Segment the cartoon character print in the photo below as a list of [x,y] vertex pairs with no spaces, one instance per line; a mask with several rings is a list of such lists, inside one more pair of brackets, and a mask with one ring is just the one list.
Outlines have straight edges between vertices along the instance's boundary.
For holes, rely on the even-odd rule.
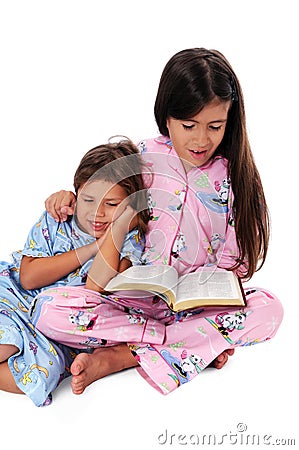
[[42,228],[42,233],[46,241],[49,241],[50,239],[49,233],[49,229],[46,227],[44,228]]
[[150,190],[148,190],[147,198],[148,208],[149,212],[150,220],[155,221],[157,221],[159,217],[160,216],[154,216],[154,209],[156,205],[156,202],[154,201],[153,200],[152,194]]
[[225,178],[220,184],[218,181],[215,181],[215,189],[218,195],[218,199],[215,199],[216,202],[217,200],[220,204],[224,205],[227,205],[228,203],[229,194],[230,184],[230,180],[229,178]]
[[128,313],[131,314],[144,314],[144,310],[140,308],[130,307],[131,308],[127,308]]
[[196,315],[200,315],[204,310],[204,308],[197,308],[193,310],[186,310],[180,311],[175,313],[175,318],[176,322],[181,322],[186,319],[190,317],[192,317]]
[[77,278],[79,277],[81,268],[76,269],[74,272],[73,271],[70,275],[71,280],[73,278]]
[[146,141],[144,140],[142,141],[140,141],[137,147],[141,154],[145,153],[147,149],[146,145]]
[[235,227],[235,218],[233,212],[231,212],[231,214],[229,216],[228,221],[228,225],[232,227]]
[[230,186],[230,178],[225,178],[220,182],[216,180],[214,183],[214,187],[215,189],[213,193],[203,192],[205,191],[200,191],[196,192],[196,196],[203,204],[205,206],[212,211],[219,214],[228,212],[228,206]]
[[138,250],[143,250],[145,243],[144,237],[141,234],[137,229],[131,237],[130,236],[130,241],[134,248]]
[[74,228],[72,228],[71,234],[71,238],[74,240],[79,240],[81,236],[80,235],[76,229]]
[[151,259],[151,253],[154,253],[155,251],[155,246],[153,246],[144,251],[140,258],[140,261],[141,265],[150,265],[152,264]]
[[49,372],[47,368],[39,365],[35,363],[36,364],[32,364],[29,369],[20,379],[20,381],[24,386],[28,384],[29,383],[36,383],[37,376],[36,375],[34,371],[36,368],[38,372],[42,372],[45,376],[47,379],[49,376]]
[[183,350],[181,357],[182,359],[180,364],[180,368],[185,374],[190,373],[194,373],[195,371],[199,373],[205,368],[206,364],[206,363],[203,358],[195,354],[191,354],[188,356],[187,350]]
[[130,344],[129,347],[130,350],[135,359],[139,362],[140,362],[140,355],[142,355],[146,354],[148,350],[152,351],[156,351],[155,350],[150,344],[146,344],[145,346],[141,346],[143,347],[134,344]]
[[81,275],[81,282],[82,284],[86,284],[88,273],[83,271]]
[[35,355],[37,354],[38,346],[32,341],[30,341],[29,344],[29,348],[33,353]]
[[80,346],[81,345],[85,347],[90,347],[94,348],[101,347],[105,346],[107,344],[107,340],[105,339],[101,339],[99,340],[93,337],[89,337],[84,341],[80,342]]
[[209,243],[210,244],[207,249],[208,257],[208,261],[206,265],[211,266],[217,264],[217,253],[221,245],[221,243],[225,243],[225,239],[223,239],[219,233],[213,233],[211,239]]
[[69,321],[76,326],[78,330],[83,331],[91,330],[93,327],[95,320],[97,316],[85,313],[84,311],[79,311],[74,313],[70,313],[68,317]]
[[164,318],[168,318],[172,322],[182,322],[188,318],[197,315],[201,314],[204,310],[204,308],[196,308],[198,309],[190,310],[184,310],[176,312],[172,311],[173,310],[167,309],[163,314]]
[[1,272],[0,271],[0,276],[4,276],[9,277],[10,275],[10,274],[9,270],[5,269]]
[[179,201],[178,205],[169,205],[168,208],[173,211],[179,211],[181,210],[185,200],[186,190],[186,185],[185,185],[182,190],[175,190],[175,194],[177,197]]
[[30,241],[29,245],[30,249],[35,249],[36,245],[37,245],[36,241],[35,241],[32,239],[30,239]]
[[137,308],[131,307],[133,308],[125,308],[127,314],[126,316],[130,324],[136,324],[143,325],[146,321],[146,319],[142,316],[144,313],[144,312],[141,308]]
[[140,315],[134,314],[129,314],[126,316],[130,324],[134,324],[143,325],[146,321],[146,319]]
[[64,236],[66,236],[66,234],[63,228],[61,227],[60,227],[57,232],[61,235]]
[[198,355],[194,354],[190,354],[184,349],[181,354],[181,360],[171,354],[168,350],[162,349],[160,352],[161,355],[172,368],[176,374],[169,374],[169,376],[175,380],[178,385],[188,382],[190,379],[190,375],[196,372],[199,373],[206,367],[207,363]]
[[218,314],[215,318],[215,321],[219,326],[223,330],[231,332],[235,330],[241,330],[245,328],[244,323],[251,312],[252,311],[242,312],[244,311],[239,311],[235,313],[234,314],[226,312]]
[[181,232],[179,232],[176,236],[175,240],[172,247],[171,254],[174,258],[178,258],[180,256],[180,252],[186,251],[187,247],[186,246],[186,239],[183,233]]
[[235,345],[237,345],[241,347],[246,347],[255,345],[265,341],[270,340],[270,339],[268,336],[267,338],[263,340],[258,338],[249,338],[247,337],[245,341],[240,338],[240,339],[235,342]]

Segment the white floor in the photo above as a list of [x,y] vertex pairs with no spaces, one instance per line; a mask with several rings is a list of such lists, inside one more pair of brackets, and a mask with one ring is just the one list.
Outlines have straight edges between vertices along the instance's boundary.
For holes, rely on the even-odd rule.
[[54,394],[54,400],[51,406],[37,409],[26,397],[0,393],[1,433],[15,436],[10,443],[13,450],[19,448],[21,441],[23,450],[30,449],[40,441],[45,449],[77,447],[107,449],[123,448],[152,450],[158,448],[181,448],[184,442],[192,449],[195,442],[207,442],[208,436],[219,445],[223,442],[222,448],[231,448],[234,442],[236,448],[240,448],[236,443],[246,439],[259,445],[249,448],[260,448],[262,442],[266,445],[272,444],[278,439],[297,439],[298,446],[298,419],[292,408],[298,404],[298,375],[292,362],[293,356],[289,340],[292,336],[287,330],[289,321],[287,317],[275,341],[249,348],[239,349],[229,363],[220,371],[208,369],[191,382],[168,396],[163,396],[151,388],[137,373],[134,369],[108,377],[91,385],[81,397],[72,395],[68,380],[64,382]]
[[[298,53],[297,1],[285,0],[283,3],[270,0],[241,2],[237,0],[205,2],[201,0],[153,0],[150,2],[112,0],[110,2],[63,0],[50,2],[31,1],[0,2],[1,73],[0,132],[0,259],[7,260],[11,251],[21,248],[30,228],[44,208],[44,199],[58,189],[71,189],[74,171],[85,151],[107,140],[110,135],[125,134],[135,141],[156,135],[153,106],[161,70],[172,54],[184,48],[202,46],[216,48],[226,55],[237,73],[244,91],[249,137],[263,181],[272,219],[272,237],[266,264],[250,283],[269,288],[281,298],[286,314],[275,340],[254,347],[239,349],[221,371],[207,369],[190,383],[165,397],[154,390],[133,369],[96,382],[82,396],[73,396],[67,379],[54,394],[53,405],[37,409],[26,397],[0,392],[0,449],[2,436],[7,437],[10,450],[20,448],[27,450],[40,445],[44,450],[77,448],[92,449],[130,448],[147,450],[162,448],[213,448],[213,443],[221,448],[261,448],[286,444],[296,449],[299,443],[297,411],[298,404],[298,225],[295,213],[298,210],[298,92],[292,90],[298,83],[294,62]],[[296,447],[288,439],[296,439]]]

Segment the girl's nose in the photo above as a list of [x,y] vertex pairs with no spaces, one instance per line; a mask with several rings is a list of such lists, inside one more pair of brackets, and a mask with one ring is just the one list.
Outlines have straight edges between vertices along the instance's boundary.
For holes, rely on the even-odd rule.
[[209,140],[207,131],[203,129],[199,129],[197,133],[195,137],[194,136],[194,141],[195,145],[199,147],[199,148],[204,147],[207,145]]

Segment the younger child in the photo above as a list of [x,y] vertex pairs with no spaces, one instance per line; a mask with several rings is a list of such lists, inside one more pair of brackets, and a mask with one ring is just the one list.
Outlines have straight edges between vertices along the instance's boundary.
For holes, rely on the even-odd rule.
[[[94,148],[85,155],[79,165],[74,177],[74,186],[77,197],[75,214],[65,222],[59,224],[45,211],[29,233],[23,250],[12,253],[13,263],[0,262],[0,389],[11,392],[27,394],[38,407],[50,401],[52,392],[63,378],[69,375],[69,367],[78,350],[55,343],[48,339],[36,329],[29,315],[30,304],[43,287],[72,286],[85,285],[93,259],[97,259],[97,267],[101,267],[101,272],[95,274],[96,286],[103,285],[117,272],[122,271],[130,265],[139,263],[144,244],[143,237],[148,219],[147,206],[147,198],[142,175],[143,165],[137,148],[128,139],[115,143],[111,143]],[[92,321],[86,322],[86,318],[79,314],[72,317],[72,321],[83,328],[89,328]],[[142,327],[132,324],[128,324],[136,330],[136,336],[139,340],[147,324]],[[94,282],[91,275],[88,280],[88,284],[92,289]]]

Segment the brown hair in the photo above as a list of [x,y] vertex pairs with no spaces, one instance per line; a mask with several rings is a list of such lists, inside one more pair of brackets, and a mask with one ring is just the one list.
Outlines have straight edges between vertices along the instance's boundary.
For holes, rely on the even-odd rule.
[[269,215],[261,180],[258,170],[255,164],[247,134],[244,101],[240,84],[230,64],[219,51],[202,48],[194,48],[181,51],[173,56],[166,65],[161,76],[154,108],[155,118],[161,134],[169,137],[167,126],[167,119],[171,117],[180,120],[184,120],[194,117],[209,103],[216,98],[222,101],[231,101],[224,137],[215,153],[228,159],[228,171],[234,195],[233,209],[235,222],[236,237],[239,250],[239,258],[233,269],[237,269],[245,263],[247,271],[244,277],[251,278],[255,271],[263,265],[267,252],[269,240]]
[[74,175],[74,188],[77,195],[80,186],[81,188],[85,183],[97,180],[103,180],[117,184],[123,187],[129,197],[130,205],[137,211],[138,225],[139,232],[145,233],[149,219],[149,215],[147,197],[147,193],[142,175],[144,166],[138,149],[131,140],[126,139],[114,143],[110,142],[106,144],[100,145],[88,151],[83,157]]

